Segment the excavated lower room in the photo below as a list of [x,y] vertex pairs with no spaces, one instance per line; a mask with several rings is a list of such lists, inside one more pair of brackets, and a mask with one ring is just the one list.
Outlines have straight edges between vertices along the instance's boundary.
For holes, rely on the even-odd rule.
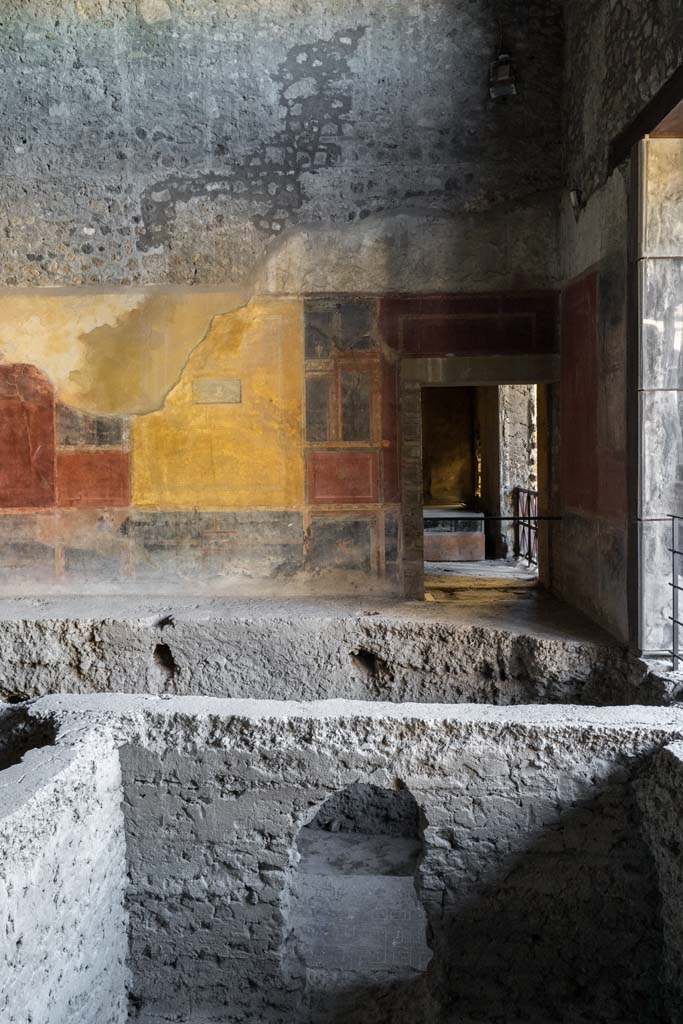
[[678,1019],[676,988],[683,938],[678,902],[681,881],[683,713],[680,709],[393,705],[338,701],[306,703],[103,695],[46,697],[3,715],[5,747],[21,734],[23,758],[0,773],[4,985],[0,1001],[3,1022],[22,1024],[27,1020],[206,1024],[332,1022],[514,1022],[661,1022]]

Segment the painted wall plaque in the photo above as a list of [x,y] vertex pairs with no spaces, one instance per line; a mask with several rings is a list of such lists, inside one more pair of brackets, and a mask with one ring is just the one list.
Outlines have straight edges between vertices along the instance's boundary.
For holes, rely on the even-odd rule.
[[242,400],[241,379],[207,379],[196,379],[192,381],[192,398],[194,404],[240,404]]

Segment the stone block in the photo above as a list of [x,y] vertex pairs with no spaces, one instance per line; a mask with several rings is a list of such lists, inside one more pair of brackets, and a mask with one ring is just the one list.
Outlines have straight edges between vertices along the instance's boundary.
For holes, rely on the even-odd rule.
[[670,514],[683,513],[683,391],[641,392],[640,400],[641,434],[640,515],[647,519],[661,519]]

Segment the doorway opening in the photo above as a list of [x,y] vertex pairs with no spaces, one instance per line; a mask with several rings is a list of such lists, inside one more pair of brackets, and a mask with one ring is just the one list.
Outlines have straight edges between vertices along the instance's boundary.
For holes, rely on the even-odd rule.
[[398,1007],[404,1004],[410,988],[419,981],[433,956],[427,940],[427,918],[419,897],[419,866],[423,847],[421,813],[414,798],[408,789],[389,790],[359,782],[331,796],[319,809],[314,819],[302,828],[297,838],[298,865],[292,882],[289,906],[289,955],[302,977],[306,1019],[364,1023],[377,1020],[377,1007]]
[[538,516],[538,392],[536,384],[510,384],[502,385],[438,387],[422,387],[422,448],[425,592],[427,600],[442,600],[474,587],[524,591],[537,585],[539,567]]

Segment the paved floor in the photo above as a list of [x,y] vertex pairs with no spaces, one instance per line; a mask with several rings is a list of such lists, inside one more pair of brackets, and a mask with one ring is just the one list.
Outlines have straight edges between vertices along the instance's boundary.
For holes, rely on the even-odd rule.
[[609,642],[611,638],[581,613],[565,604],[539,586],[536,571],[519,562],[499,560],[489,560],[480,562],[446,563],[425,562],[425,601],[437,614],[447,616],[450,621],[456,618],[464,624],[495,628],[550,638],[567,638]]
[[489,628],[557,640],[576,640],[597,643],[615,643],[612,638],[577,610],[571,608],[538,586],[535,574],[521,562],[491,561],[463,563],[426,563],[425,602],[368,595],[335,599],[322,597],[256,598],[169,596],[52,597],[0,599],[0,644],[9,624],[17,621],[54,620],[120,621],[155,624],[169,616],[179,622],[233,619],[277,622],[283,619],[339,619],[372,616],[399,623],[407,620]]
[[457,562],[425,562],[425,570],[426,584],[430,586],[432,577],[442,577],[446,580],[453,580],[455,586],[459,585],[457,578],[464,577],[473,580],[496,581],[502,585],[511,580],[520,580],[528,582],[537,582],[537,568],[528,566],[525,561],[487,559],[483,561]]

